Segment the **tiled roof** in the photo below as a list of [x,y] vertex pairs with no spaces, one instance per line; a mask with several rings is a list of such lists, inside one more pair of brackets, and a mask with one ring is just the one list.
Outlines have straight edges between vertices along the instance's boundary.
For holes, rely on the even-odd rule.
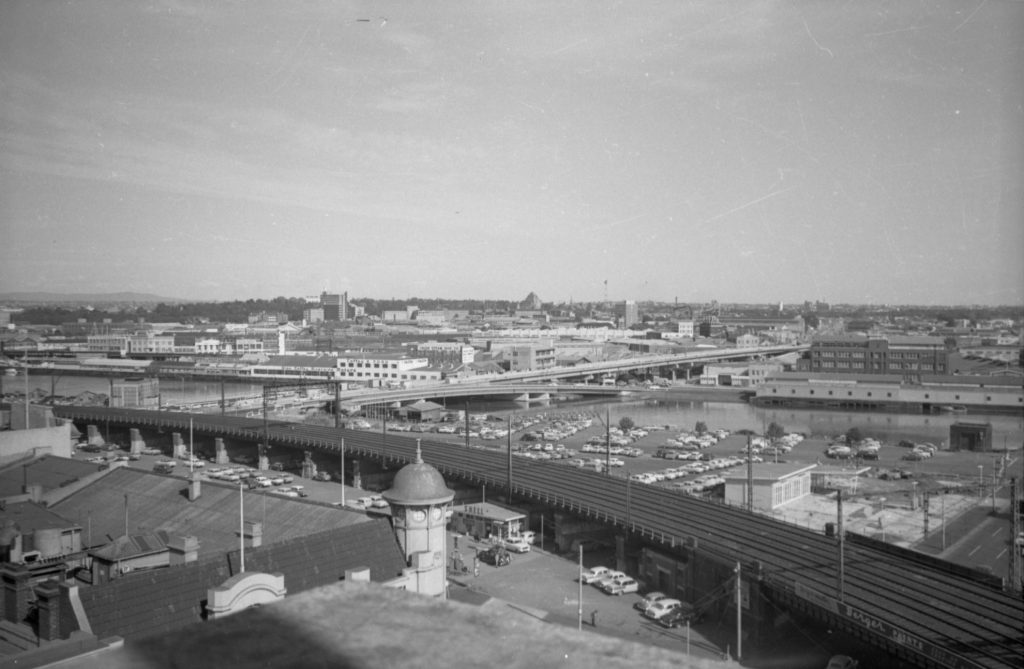
[[[80,598],[93,632],[100,638],[118,635],[131,640],[164,633],[205,619],[204,609],[208,590],[218,586],[238,572],[239,555],[237,551],[186,565],[131,574],[105,584],[80,589]],[[386,581],[399,575],[406,564],[388,520],[381,519],[245,551],[246,572],[282,573],[289,595],[339,581],[347,569],[369,567],[373,581]]]

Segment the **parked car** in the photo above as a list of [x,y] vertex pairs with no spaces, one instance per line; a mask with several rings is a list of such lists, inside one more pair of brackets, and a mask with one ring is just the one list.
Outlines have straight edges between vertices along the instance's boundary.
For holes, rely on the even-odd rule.
[[602,566],[596,566],[583,572],[580,578],[583,584],[588,584],[593,583],[610,571],[609,568]]
[[639,589],[639,583],[631,577],[626,577],[613,579],[602,584],[602,589],[606,594],[620,596],[626,593],[636,593]]
[[673,611],[682,607],[682,601],[672,598],[666,598],[652,604],[644,613],[644,616],[653,620],[658,620],[667,615]]
[[658,601],[668,598],[668,595],[659,591],[653,591],[648,593],[642,598],[634,604],[634,608],[642,613],[646,611],[649,606]]
[[680,607],[675,609],[658,619],[658,623],[667,628],[674,628],[687,623],[694,624],[700,623],[703,619],[703,613],[698,611],[691,604],[683,603]]
[[499,567],[508,565],[511,561],[511,556],[508,551],[501,546],[495,546],[479,552],[478,551],[477,556],[480,561],[493,566]]
[[830,659],[825,669],[856,669],[860,663],[851,657],[846,655],[833,655]]
[[507,550],[518,553],[525,553],[530,551],[530,545],[526,540],[521,537],[510,537],[502,540],[501,545]]
[[531,545],[535,543],[536,535],[535,531],[528,530],[520,533],[519,537],[520,536]]
[[603,588],[604,583],[608,582],[620,577],[626,577],[625,572],[614,570],[610,570],[591,583],[591,584],[598,588]]

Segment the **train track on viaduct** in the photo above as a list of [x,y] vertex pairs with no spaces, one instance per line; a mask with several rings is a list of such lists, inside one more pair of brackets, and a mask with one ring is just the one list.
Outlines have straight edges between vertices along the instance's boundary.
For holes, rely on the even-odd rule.
[[55,408],[54,413],[82,425],[91,424],[171,431],[193,429],[200,434],[260,442],[266,435],[269,445],[340,454],[343,440],[346,456],[373,458],[394,464],[413,461],[418,440],[425,460],[447,476],[499,489],[511,488],[512,494],[603,522],[667,549],[686,547],[728,564],[741,563],[744,574],[757,579],[773,598],[839,621],[894,654],[926,667],[972,668],[1024,666],[1024,600],[992,584],[924,558],[916,559],[908,551],[894,554],[859,542],[845,541],[841,585],[837,539],[818,532],[669,490],[544,461],[514,458],[510,468],[507,453],[400,435],[275,422],[264,425],[263,419],[67,406]]

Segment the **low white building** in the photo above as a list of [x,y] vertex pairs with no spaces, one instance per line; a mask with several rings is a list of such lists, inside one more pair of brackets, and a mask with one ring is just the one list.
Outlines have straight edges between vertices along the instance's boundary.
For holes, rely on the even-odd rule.
[[[782,463],[778,464],[768,463],[752,464],[752,498],[754,508],[763,511],[770,511],[809,494],[811,490],[811,471],[817,468],[816,464],[805,465]],[[748,498],[748,479],[746,469],[742,468],[734,473],[725,477],[725,503],[737,506],[746,506]]]

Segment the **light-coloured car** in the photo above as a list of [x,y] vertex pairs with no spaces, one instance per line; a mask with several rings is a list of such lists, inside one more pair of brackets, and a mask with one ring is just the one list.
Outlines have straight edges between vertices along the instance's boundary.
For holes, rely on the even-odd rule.
[[668,598],[668,595],[659,591],[654,591],[647,594],[637,602],[634,604],[634,608],[643,613],[655,602]]
[[591,583],[593,585],[599,588],[603,588],[604,583],[609,582],[617,578],[623,577],[627,576],[624,572],[615,570],[610,570]]
[[620,596],[626,593],[636,593],[639,589],[639,583],[631,577],[627,576],[606,581],[602,585],[602,590],[609,595],[613,595]]
[[673,611],[682,607],[682,601],[672,598],[666,598],[653,603],[644,613],[644,616],[653,620],[657,620]]
[[602,566],[596,566],[582,572],[581,579],[582,583],[587,584],[593,583],[610,571],[609,568]]
[[530,545],[526,540],[521,537],[510,537],[502,540],[501,545],[509,551],[519,553],[530,552]]

